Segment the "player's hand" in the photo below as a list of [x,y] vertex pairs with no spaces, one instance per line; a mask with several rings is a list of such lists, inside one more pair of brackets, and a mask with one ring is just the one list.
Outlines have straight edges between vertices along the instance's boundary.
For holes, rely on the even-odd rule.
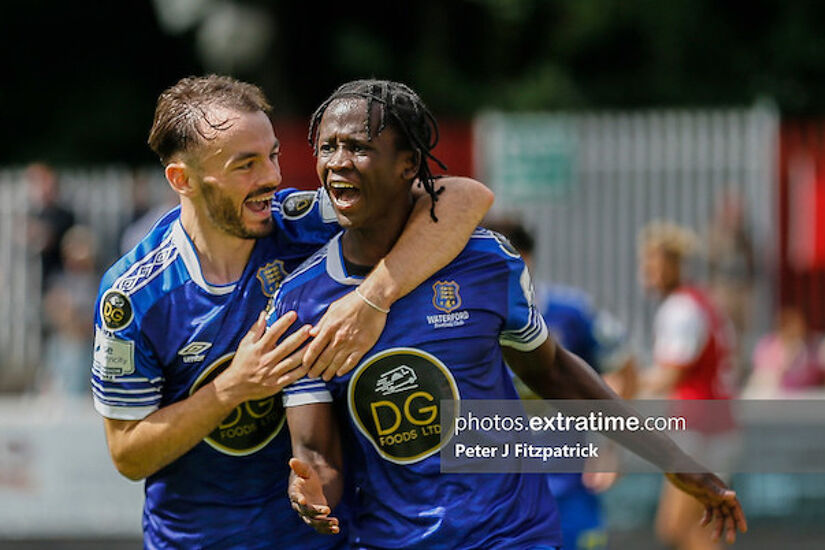
[[605,472],[591,471],[582,473],[582,483],[586,488],[595,493],[601,493],[606,491],[613,486],[619,477],[619,472]]
[[308,375],[312,378],[320,376],[327,381],[347,373],[355,367],[367,351],[375,345],[385,326],[387,315],[376,310],[368,305],[354,292],[350,292],[330,305],[319,323],[313,327],[310,335],[315,338],[307,347],[304,353],[303,362],[309,368]]
[[297,350],[309,337],[310,325],[305,325],[278,344],[278,341],[297,318],[294,312],[286,313],[270,326],[266,327],[266,314],[262,312],[255,324],[243,338],[229,367],[217,377],[216,384],[238,403],[250,400],[266,398],[279,392],[287,385],[304,376],[308,370],[302,365],[303,350]]
[[601,493],[611,488],[620,477],[619,471],[620,467],[618,454],[612,445],[605,445],[598,458],[588,458],[585,464],[585,470],[582,475],[582,483],[586,488],[595,493]]
[[703,526],[714,522],[712,537],[713,541],[719,541],[724,534],[727,544],[731,544],[736,540],[736,531],[747,532],[747,522],[740,503],[734,491],[729,489],[721,479],[710,473],[667,473],[666,476],[674,486],[697,499],[705,508],[704,516],[701,522]]
[[288,493],[292,507],[299,515],[306,524],[312,527],[321,534],[338,534],[340,530],[338,519],[330,516],[331,510],[327,504],[321,483],[314,469],[308,464],[293,457],[288,463],[293,473],[290,477],[290,483]]

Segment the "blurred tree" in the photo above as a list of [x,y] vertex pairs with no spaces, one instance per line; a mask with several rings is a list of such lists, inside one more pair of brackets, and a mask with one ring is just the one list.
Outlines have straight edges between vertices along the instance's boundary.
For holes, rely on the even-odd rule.
[[[375,76],[406,81],[421,92],[436,113],[467,117],[484,108],[520,110],[750,104],[762,96],[772,97],[785,114],[814,115],[825,113],[825,36],[817,26],[825,17],[825,3],[770,0],[668,0],[438,0],[400,1],[364,0],[358,4],[247,0],[165,0],[103,3],[86,0],[64,3],[33,0],[5,5],[1,29],[4,42],[4,82],[0,89],[0,112],[6,125],[0,157],[1,164],[20,164],[37,157],[60,163],[119,162],[137,163],[154,162],[144,143],[157,93],[182,76],[210,71],[228,72],[263,85],[275,104],[277,116],[304,117],[340,83],[354,78]],[[242,60],[222,50],[220,44],[250,53]]]

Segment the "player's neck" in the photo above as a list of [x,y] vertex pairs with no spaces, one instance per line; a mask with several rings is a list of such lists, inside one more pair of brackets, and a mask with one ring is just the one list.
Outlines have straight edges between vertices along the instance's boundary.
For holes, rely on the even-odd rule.
[[245,268],[255,244],[255,239],[245,239],[233,236],[217,228],[208,220],[201,219],[188,209],[183,209],[181,213],[181,224],[194,245],[204,279],[210,284],[219,285],[232,284],[240,278]]
[[396,212],[387,212],[378,220],[365,224],[361,227],[346,229],[342,238],[342,252],[347,261],[362,266],[374,266],[389,253],[402,233],[410,214],[410,208],[398,208]]
[[682,283],[680,279],[676,279],[669,282],[661,288],[660,292],[663,298],[667,297],[682,287]]

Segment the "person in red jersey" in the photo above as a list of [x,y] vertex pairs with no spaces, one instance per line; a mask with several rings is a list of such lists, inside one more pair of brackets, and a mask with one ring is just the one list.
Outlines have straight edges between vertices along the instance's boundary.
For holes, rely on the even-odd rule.
[[[675,401],[671,412],[687,417],[694,431],[679,435],[678,443],[691,455],[716,469],[720,463],[730,465],[735,455],[735,425],[729,408],[688,402],[694,400],[727,400],[733,395],[728,380],[732,371],[731,354],[734,336],[731,324],[702,287],[686,281],[684,264],[697,247],[698,240],[690,230],[671,223],[654,222],[643,229],[639,236],[640,274],[645,288],[657,294],[662,300],[654,317],[653,334],[653,367],[645,378],[643,388],[648,396],[666,397]],[[656,520],[656,532],[662,541],[680,550],[711,550],[719,547],[697,523],[704,510],[697,502],[668,484],[664,484]]]

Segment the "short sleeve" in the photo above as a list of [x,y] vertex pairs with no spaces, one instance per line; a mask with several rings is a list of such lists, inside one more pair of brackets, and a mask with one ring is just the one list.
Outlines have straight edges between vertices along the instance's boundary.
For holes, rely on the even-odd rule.
[[[305,377],[284,388],[282,392],[282,399],[284,407],[292,407],[315,403],[328,403],[334,401],[325,381],[321,378],[313,379]],[[299,304],[295,304],[294,294],[289,291],[291,286],[288,280],[278,290],[273,298],[273,306],[267,318],[267,326],[271,326],[285,313],[291,310],[300,311]],[[281,340],[286,338],[303,325],[299,315],[299,319],[288,328]]]
[[141,420],[160,407],[164,377],[161,368],[149,343],[140,329],[140,317],[133,304],[133,297],[116,287],[102,288],[95,307],[95,334],[91,375],[91,384],[95,409],[104,417],[125,420]]
[[693,363],[700,355],[709,337],[709,329],[707,321],[701,308],[690,296],[677,294],[670,297],[663,303],[656,315],[654,326],[654,359],[657,364],[673,367],[685,367]]
[[310,404],[319,403],[329,403],[333,401],[332,395],[326,382],[322,378],[312,379],[305,377],[291,384],[283,389],[282,398],[284,407],[293,407]]
[[507,307],[505,323],[499,338],[500,345],[526,352],[534,350],[546,340],[548,332],[544,321],[535,304],[535,295],[529,271],[521,258],[503,249],[507,254],[506,259],[508,271],[507,276]]

